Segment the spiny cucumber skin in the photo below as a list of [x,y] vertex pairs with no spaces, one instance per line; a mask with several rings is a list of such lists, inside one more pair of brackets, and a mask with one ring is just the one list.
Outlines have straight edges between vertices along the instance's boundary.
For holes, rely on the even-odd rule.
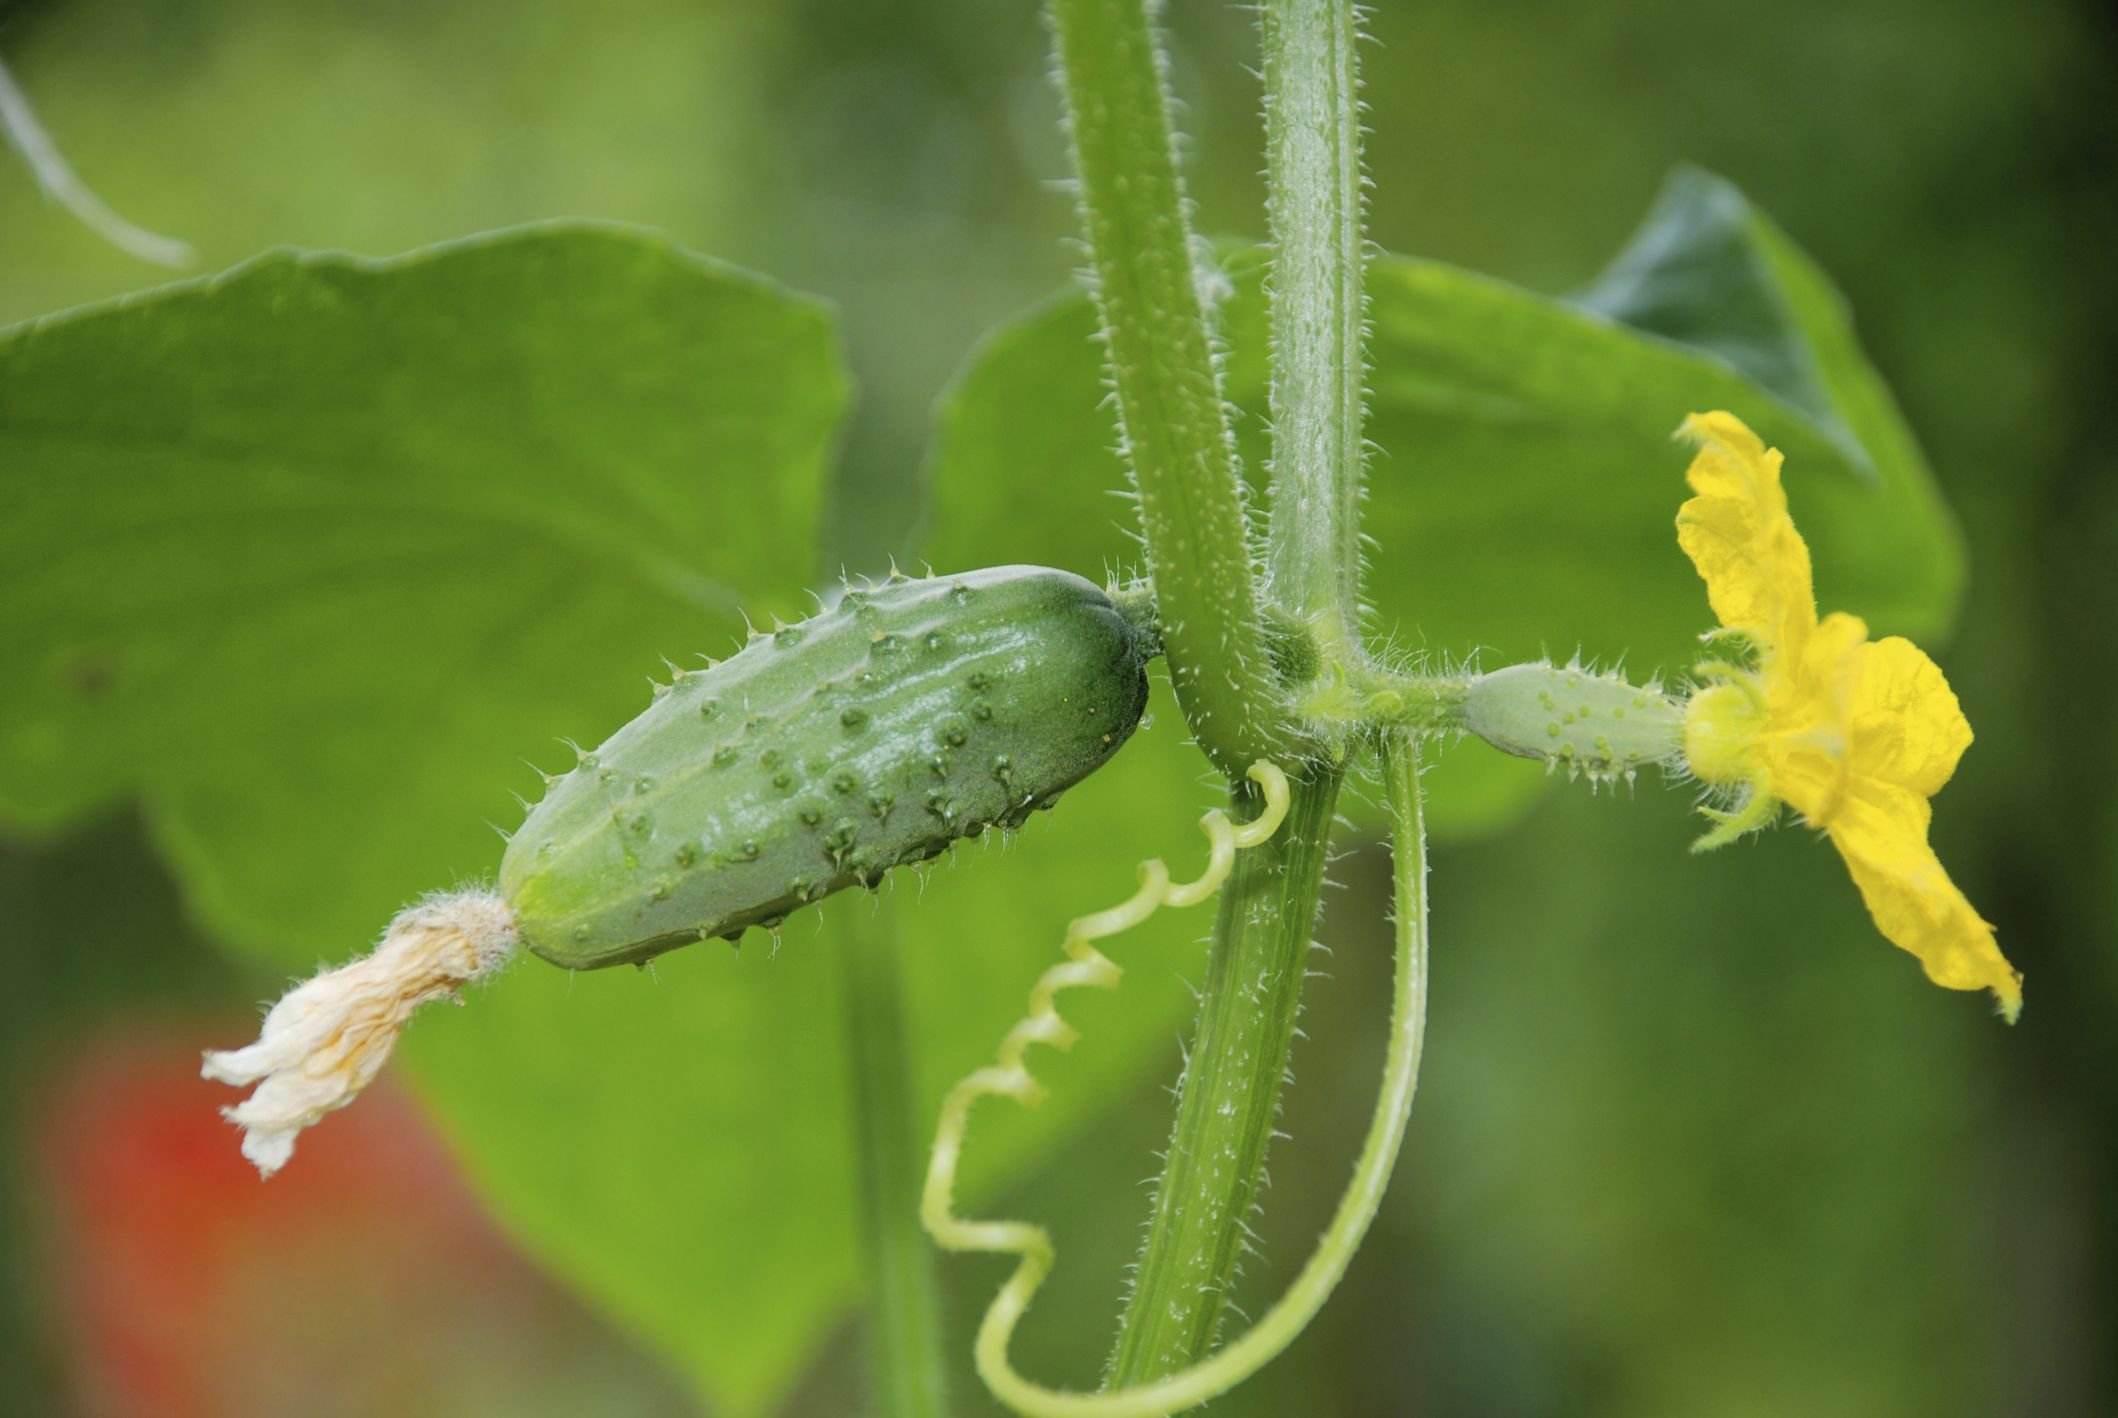
[[569,969],[635,962],[700,939],[737,936],[851,884],[874,885],[890,867],[927,859],[992,825],[1014,826],[1107,760],[1135,730],[1147,701],[1146,640],[1098,587],[1069,573],[1037,567],[1007,567],[850,590],[833,610],[755,638],[733,657],[708,669],[683,673],[638,717],[556,779],[508,844],[499,884],[530,950]]
[[1680,747],[1681,707],[1655,685],[1635,686],[1616,676],[1598,674],[1581,667],[1535,663],[1512,666],[1471,679],[1465,698],[1466,727],[1490,744],[1514,755],[1545,760],[1549,769],[1565,766],[1570,776],[1585,774],[1597,782],[1631,778],[1640,768],[1673,760]]

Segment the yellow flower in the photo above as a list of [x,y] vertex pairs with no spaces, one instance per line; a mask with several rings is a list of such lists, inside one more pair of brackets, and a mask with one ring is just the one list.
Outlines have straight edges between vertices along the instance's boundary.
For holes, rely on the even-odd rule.
[[1740,793],[1732,811],[1707,811],[1719,824],[1695,848],[1714,848],[1770,821],[1783,801],[1834,842],[1883,935],[1920,960],[1929,978],[1948,989],[1991,989],[2011,1024],[2021,1009],[2021,977],[2000,953],[1993,931],[1952,883],[1929,844],[1930,798],[1946,784],[1973,734],[1942,672],[1919,648],[1899,637],[1870,642],[1864,622],[1846,613],[1817,618],[1809,553],[1788,512],[1780,477],[1782,458],[1731,413],[1691,415],[1680,431],[1700,448],[1686,476],[1695,494],[1677,515],[1678,541],[1707,584],[1710,603],[1724,630],[1709,638],[1740,638],[1753,649],[1747,664],[1713,661],[1698,668],[1710,683],[1690,697],[1683,726],[1685,757],[1699,779]]

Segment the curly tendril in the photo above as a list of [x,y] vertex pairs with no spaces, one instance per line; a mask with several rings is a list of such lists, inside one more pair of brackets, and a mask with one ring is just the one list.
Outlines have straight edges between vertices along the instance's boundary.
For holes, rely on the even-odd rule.
[[1416,749],[1408,735],[1391,745],[1388,778],[1398,825],[1398,985],[1390,1051],[1372,1130],[1332,1224],[1289,1291],[1252,1329],[1200,1363],[1151,1383],[1094,1394],[1048,1388],[1018,1374],[1007,1359],[1013,1331],[1056,1260],[1048,1230],[1026,1221],[964,1219],[953,1214],[952,1198],[971,1107],[983,1096],[1004,1096],[1029,1106],[1044,1095],[1022,1060],[1031,1043],[1069,1048],[1078,1036],[1055,1011],[1057,993],[1076,986],[1115,987],[1122,971],[1091,943],[1139,925],[1163,906],[1191,906],[1212,897],[1229,875],[1237,852],[1270,840],[1289,810],[1286,774],[1267,760],[1253,764],[1248,775],[1266,795],[1260,816],[1238,827],[1218,808],[1200,819],[1211,845],[1208,866],[1196,881],[1177,885],[1160,859],[1141,863],[1137,892],[1117,906],[1072,921],[1063,944],[1067,960],[1046,971],[1031,992],[1028,1014],[1006,1035],[992,1065],[962,1078],[944,1100],[923,1194],[922,1222],[936,1243],[947,1250],[1017,1255],[1021,1260],[983,1316],[974,1347],[978,1374],[1001,1402],[1032,1418],[1166,1418],[1225,1392],[1268,1362],[1307,1324],[1341,1276],[1381,1198],[1409,1113],[1423,1033],[1425,978],[1424,846],[1418,797]]

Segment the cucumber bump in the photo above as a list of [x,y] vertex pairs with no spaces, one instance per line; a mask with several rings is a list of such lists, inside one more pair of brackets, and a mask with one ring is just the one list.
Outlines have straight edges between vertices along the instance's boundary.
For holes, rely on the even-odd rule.
[[726,662],[679,675],[642,714],[553,780],[509,843],[498,880],[525,946],[553,963],[579,969],[639,961],[699,939],[739,936],[849,885],[875,885],[891,867],[927,859],[993,825],[1014,826],[1106,761],[1133,732],[1145,707],[1150,639],[1094,584],[1064,571],[1018,565],[848,590],[837,605],[803,622],[758,635]]

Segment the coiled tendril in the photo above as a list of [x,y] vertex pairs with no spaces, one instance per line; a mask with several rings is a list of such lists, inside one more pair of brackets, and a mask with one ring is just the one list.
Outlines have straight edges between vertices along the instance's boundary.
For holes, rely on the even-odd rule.
[[1285,1348],[1322,1306],[1349,1264],[1380,1204],[1408,1122],[1423,1047],[1427,966],[1426,860],[1417,739],[1400,730],[1383,738],[1384,777],[1394,824],[1394,911],[1397,943],[1390,1041],[1370,1132],[1332,1220],[1290,1288],[1250,1330],[1186,1369],[1136,1387],[1093,1393],[1051,1389],[1016,1374],[1007,1357],[1014,1329],[1055,1261],[1054,1247],[1046,1229],[1031,1222],[963,1219],[952,1214],[952,1198],[963,1140],[973,1103],[991,1094],[1034,1103],[1043,1092],[1022,1061],[1032,1042],[1068,1048],[1076,1037],[1053,1007],[1058,991],[1076,986],[1115,987],[1121,971],[1091,944],[1139,924],[1164,905],[1186,906],[1206,900],[1226,881],[1237,851],[1269,841],[1285,817],[1290,797],[1285,773],[1267,761],[1255,763],[1248,774],[1265,792],[1265,807],[1256,820],[1237,828],[1216,808],[1200,822],[1212,845],[1208,868],[1194,883],[1175,885],[1159,859],[1141,864],[1139,889],[1121,905],[1072,921],[1064,942],[1067,960],[1045,972],[1031,993],[1029,1014],[1003,1039],[994,1064],[959,1081],[944,1101],[923,1195],[922,1221],[937,1243],[945,1249],[1018,1255],[1021,1260],[984,1314],[974,1346],[978,1374],[1001,1402],[1032,1418],[1166,1418],[1229,1390]]
[[1237,827],[1219,807],[1204,814],[1200,824],[1211,846],[1204,872],[1192,883],[1175,884],[1161,859],[1146,860],[1138,868],[1139,888],[1121,904],[1071,921],[1062,946],[1067,959],[1044,972],[1030,993],[1028,1014],[1002,1039],[994,1063],[959,1080],[944,1100],[923,1194],[922,1221],[938,1245],[950,1250],[1019,1255],[1020,1263],[991,1304],[981,1324],[975,1350],[980,1374],[998,1396],[1022,1412],[1096,1415],[1100,1418],[1172,1411],[1159,1406],[1133,1407],[1127,1401],[1143,1390],[1094,1395],[1047,1389],[1015,1374],[1006,1356],[1014,1328],[1054,1264],[1055,1252],[1047,1229],[1024,1221],[964,1219],[953,1214],[952,1200],[963,1141],[973,1105],[982,1097],[1003,1096],[1031,1106],[1044,1097],[1044,1087],[1030,1074],[1023,1057],[1033,1043],[1068,1049],[1079,1037],[1055,1009],[1058,993],[1074,987],[1116,988],[1123,972],[1091,943],[1139,926],[1163,906],[1187,907],[1211,898],[1231,872],[1236,853],[1271,839],[1290,806],[1288,780],[1279,767],[1260,759],[1248,772],[1266,796],[1263,809],[1253,821]]

